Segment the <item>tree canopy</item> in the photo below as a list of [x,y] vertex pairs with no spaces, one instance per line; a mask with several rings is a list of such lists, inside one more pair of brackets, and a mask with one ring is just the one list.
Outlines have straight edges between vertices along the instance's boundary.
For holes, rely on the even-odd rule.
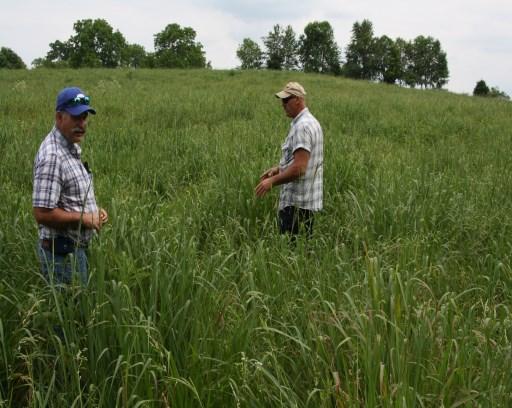
[[114,68],[118,67],[147,68],[159,67],[174,68],[205,67],[206,63],[201,43],[195,42],[196,31],[189,27],[182,28],[177,24],[169,24],[162,32],[155,34],[155,53],[147,52],[140,44],[129,44],[119,31],[112,28],[106,20],[100,19],[86,19],[76,21],[73,26],[74,34],[66,41],[57,40],[49,44],[50,49],[45,57],[36,59],[31,63],[36,67],[70,67],[74,68],[89,67],[97,67]]
[[203,47],[201,43],[195,41],[196,34],[195,30],[190,27],[185,27],[181,28],[179,24],[174,23],[166,26],[164,30],[154,35],[155,61],[157,67],[172,68],[202,68],[206,67],[206,60],[204,54]]
[[362,23],[357,22],[353,24],[351,41],[348,46],[346,52],[346,62],[344,68],[344,73],[349,77],[357,79],[366,79],[368,80],[375,79],[377,75],[377,59],[376,55],[378,46],[388,46],[384,42],[378,43],[374,37],[373,30],[373,24],[368,20],[363,20]]
[[25,69],[26,66],[22,59],[11,49],[6,47],[0,47],[0,68],[11,69]]
[[266,65],[268,69],[283,70],[293,70],[298,68],[298,61],[297,54],[298,44],[296,39],[296,35],[291,26],[288,25],[284,30],[278,23],[273,28],[263,40],[266,49],[265,53]]
[[309,23],[304,29],[304,33],[300,38],[300,44],[299,53],[301,62],[305,72],[314,72],[339,74],[341,69],[340,64],[340,51],[334,39],[334,33],[330,24],[326,21]]
[[241,62],[241,69],[258,69],[262,67],[263,61],[263,53],[261,49],[257,43],[249,38],[245,38],[239,46],[237,50],[237,56]]

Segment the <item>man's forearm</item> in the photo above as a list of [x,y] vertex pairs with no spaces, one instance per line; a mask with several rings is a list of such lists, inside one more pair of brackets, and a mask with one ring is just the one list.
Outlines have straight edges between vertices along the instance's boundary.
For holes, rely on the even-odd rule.
[[272,185],[275,186],[285,184],[295,180],[301,177],[306,172],[301,167],[292,163],[284,172],[280,172],[271,178]]
[[69,212],[64,210],[60,208],[49,209],[43,208],[34,208],[34,215],[38,223],[46,226],[51,228],[63,230],[63,229],[76,228],[80,225],[82,214],[79,212]]

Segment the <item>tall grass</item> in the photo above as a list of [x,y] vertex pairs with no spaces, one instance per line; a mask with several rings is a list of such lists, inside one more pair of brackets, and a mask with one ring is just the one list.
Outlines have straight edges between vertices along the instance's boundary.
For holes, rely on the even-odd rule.
[[[508,406],[512,400],[511,362],[512,216],[511,104],[433,91],[416,91],[322,76],[293,73],[207,71],[40,70],[0,74],[0,406],[56,407],[229,406],[355,407]],[[110,222],[92,244],[89,286],[60,289],[44,284],[35,254],[36,228],[31,211],[32,163],[39,144],[52,126],[54,99],[59,89],[75,83],[88,91],[99,114],[92,118],[82,152],[92,167],[98,202],[110,213]],[[264,200],[255,200],[254,189],[260,172],[277,161],[289,123],[272,94],[290,79],[301,81],[310,95],[308,103],[325,132],[324,212],[315,219],[315,237],[310,243],[299,239],[295,248],[276,233],[275,221],[277,190]]]

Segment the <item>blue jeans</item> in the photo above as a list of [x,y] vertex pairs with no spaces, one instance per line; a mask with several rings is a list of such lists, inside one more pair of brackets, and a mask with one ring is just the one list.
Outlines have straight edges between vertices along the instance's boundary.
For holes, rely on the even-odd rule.
[[73,281],[73,276],[76,275],[76,279],[84,286],[87,284],[88,276],[88,263],[86,250],[83,248],[76,248],[71,254],[62,255],[54,253],[50,250],[43,248],[40,242],[38,244],[38,253],[41,265],[41,271],[43,275],[48,282],[52,282],[56,284],[69,284]]
[[312,233],[313,231],[314,215],[313,211],[292,206],[288,206],[278,211],[278,218],[280,233],[283,234],[290,234],[291,236],[295,236],[301,232],[305,232],[307,238],[311,238]]

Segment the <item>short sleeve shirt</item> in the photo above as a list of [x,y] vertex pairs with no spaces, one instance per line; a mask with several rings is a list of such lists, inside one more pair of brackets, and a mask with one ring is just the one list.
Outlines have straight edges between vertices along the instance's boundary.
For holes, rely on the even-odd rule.
[[295,206],[299,208],[315,211],[321,210],[323,206],[323,134],[321,126],[315,117],[305,108],[292,121],[288,135],[282,147],[282,154],[279,166],[281,172],[287,169],[293,161],[294,157],[293,155],[296,150],[303,149],[309,152],[310,156],[305,174],[299,178],[293,181],[282,185],[280,194],[279,209],[289,206]]
[[[81,161],[81,149],[79,145],[69,142],[55,126],[44,140],[41,145],[34,161],[33,178],[33,190],[32,203],[33,207],[50,209],[59,208],[71,212],[94,212],[98,211],[95,199],[92,176],[86,169]],[[94,232],[83,227],[61,231],[39,224],[39,239],[46,239],[61,235],[67,236],[80,243],[87,243],[91,238]]]

